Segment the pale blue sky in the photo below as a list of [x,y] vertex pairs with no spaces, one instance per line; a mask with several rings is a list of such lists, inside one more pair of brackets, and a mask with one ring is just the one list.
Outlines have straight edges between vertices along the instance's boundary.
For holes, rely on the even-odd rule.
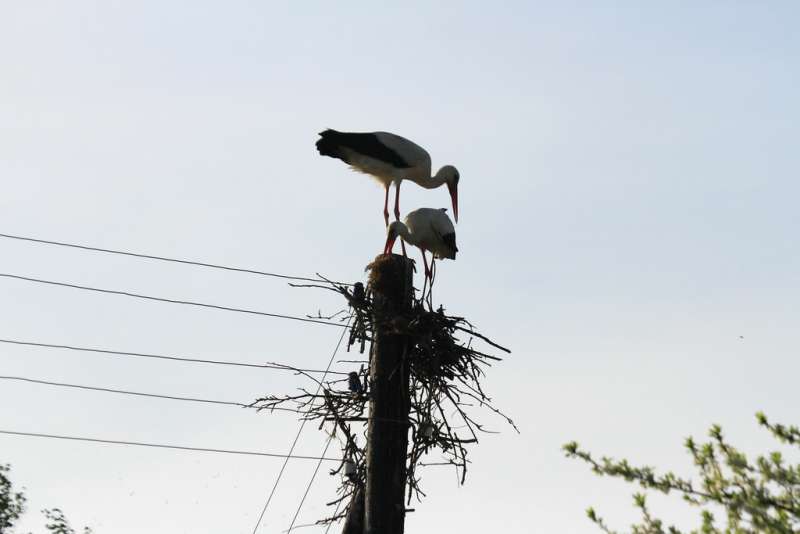
[[[523,430],[488,436],[476,451],[466,486],[457,489],[453,473],[431,470],[423,481],[430,497],[408,519],[408,532],[596,532],[582,511],[593,504],[620,527],[633,518],[628,489],[561,457],[560,445],[574,438],[593,450],[689,471],[681,439],[719,421],[746,450],[757,451],[770,442],[754,427],[755,410],[798,424],[800,261],[798,245],[800,185],[797,4],[792,2],[602,2],[408,3],[390,8],[373,3],[5,2],[0,10],[0,231],[294,273],[355,279],[383,245],[382,192],[372,182],[313,150],[316,133],[325,128],[396,131],[429,148],[436,166],[451,162],[461,170],[459,260],[440,264],[436,298],[515,351],[491,372],[486,385]],[[22,529],[42,530],[38,509],[60,505],[76,523],[92,525],[98,533],[250,532],[282,461],[0,437],[0,461],[13,463],[15,482],[28,487],[31,511]],[[254,361],[277,360],[318,367],[328,360],[338,333],[331,329],[212,311],[187,309],[1,280],[0,336],[124,349]],[[286,416],[3,383],[0,389],[0,428],[285,453],[298,424]],[[334,309],[340,303],[326,294],[289,289],[280,281],[45,248],[0,240],[1,271],[292,314]],[[300,380],[280,375],[0,347],[0,374],[243,401],[296,388]],[[259,533],[286,530],[314,466],[297,461],[291,465]],[[447,192],[405,185],[402,209],[448,206]],[[322,515],[335,481],[324,474],[314,486],[300,519],[304,524]],[[681,506],[657,499],[655,509],[686,524],[695,518]],[[307,428],[298,453],[319,454],[324,435]]]

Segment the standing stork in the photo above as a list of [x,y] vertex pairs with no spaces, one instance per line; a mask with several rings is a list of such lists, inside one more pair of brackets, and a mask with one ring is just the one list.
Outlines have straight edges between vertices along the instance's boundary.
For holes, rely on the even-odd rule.
[[403,180],[409,180],[427,189],[431,189],[447,184],[451,199],[456,223],[458,219],[458,184],[460,177],[456,168],[451,165],[442,166],[435,175],[431,176],[431,158],[426,150],[406,138],[388,132],[356,133],[339,132],[329,129],[320,133],[316,146],[321,155],[340,159],[356,170],[371,176],[383,185],[385,190],[384,215],[385,223],[388,227],[389,216],[388,205],[390,184],[394,183],[396,190],[394,212],[396,220],[400,219],[399,201],[400,185]]
[[[433,283],[433,269],[436,258],[455,260],[457,251],[455,230],[452,222],[446,213],[446,209],[421,208],[408,213],[403,222],[395,221],[388,226],[384,254],[390,254],[397,237],[417,247],[421,250],[425,271],[425,284],[430,280],[431,287]],[[430,251],[432,255],[431,266],[429,267],[425,255],[426,251]],[[425,290],[424,284],[423,291],[424,296]]]

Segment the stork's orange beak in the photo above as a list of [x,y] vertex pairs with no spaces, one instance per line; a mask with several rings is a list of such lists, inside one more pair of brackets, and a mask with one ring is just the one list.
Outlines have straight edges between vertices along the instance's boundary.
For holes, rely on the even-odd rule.
[[458,193],[457,184],[454,185],[448,184],[448,189],[451,197],[454,217],[456,224],[458,221]]
[[397,236],[396,234],[390,233],[387,237],[387,238],[384,250],[384,255],[386,255],[391,254],[393,246]]

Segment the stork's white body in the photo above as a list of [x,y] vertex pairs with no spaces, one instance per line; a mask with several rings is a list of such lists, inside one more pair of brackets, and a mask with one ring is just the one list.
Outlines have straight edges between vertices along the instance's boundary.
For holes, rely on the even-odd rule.
[[[452,222],[446,213],[446,209],[420,208],[409,213],[406,217],[404,222],[395,221],[387,228],[387,239],[383,254],[390,254],[395,240],[399,236],[404,241],[419,248],[421,252],[425,269],[425,284],[430,280],[432,288],[435,259],[451,259],[455,260],[457,251],[455,230]],[[429,250],[433,255],[430,268],[429,268],[425,254]],[[425,293],[425,285],[423,285],[423,296]]]
[[420,208],[411,212],[405,217],[404,222],[407,232],[398,231],[399,235],[409,243],[419,248],[423,251],[430,251],[438,259],[455,259],[457,249],[455,245],[455,229],[453,223],[447,215],[445,209]]
[[401,167],[388,161],[367,155],[345,146],[343,150],[347,157],[346,161],[352,169],[369,175],[387,188],[394,183],[397,187],[404,179],[412,181],[423,187],[430,189],[442,185],[443,181],[436,180],[431,175],[431,158],[427,151],[415,143],[403,137],[387,132],[374,132],[373,134],[379,142],[393,151],[409,166]]

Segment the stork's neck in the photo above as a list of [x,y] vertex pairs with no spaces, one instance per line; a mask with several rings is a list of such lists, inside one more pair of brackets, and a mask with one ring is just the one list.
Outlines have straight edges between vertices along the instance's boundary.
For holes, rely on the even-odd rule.
[[397,235],[401,238],[407,243],[411,245],[416,246],[418,241],[415,235],[410,232],[408,228],[403,222],[399,221],[392,222],[392,224]]
[[418,180],[412,180],[422,187],[429,189],[437,188],[446,182],[446,173],[444,172],[444,168],[440,168],[435,175],[428,177],[423,177]]

